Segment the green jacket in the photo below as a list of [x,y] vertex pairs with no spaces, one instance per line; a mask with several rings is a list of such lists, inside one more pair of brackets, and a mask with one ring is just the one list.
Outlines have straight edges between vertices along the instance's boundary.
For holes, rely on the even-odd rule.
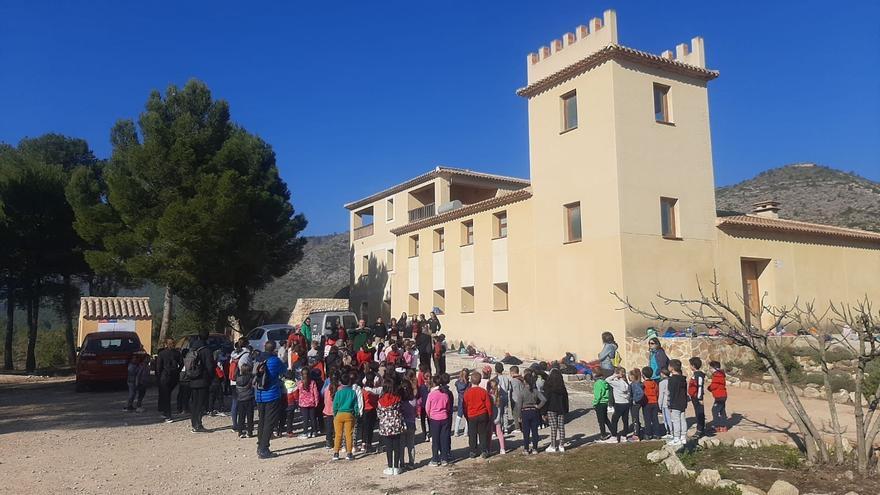
[[305,338],[308,344],[311,346],[312,338],[312,334],[311,329],[309,324],[303,323],[300,328],[301,332]]
[[604,379],[600,379],[595,381],[594,386],[594,398],[592,404],[594,407],[598,405],[606,405],[609,403],[610,393],[610,387]]
[[333,401],[333,414],[336,415],[340,413],[350,413],[357,416],[357,395],[353,389],[349,387],[340,387],[335,393]]

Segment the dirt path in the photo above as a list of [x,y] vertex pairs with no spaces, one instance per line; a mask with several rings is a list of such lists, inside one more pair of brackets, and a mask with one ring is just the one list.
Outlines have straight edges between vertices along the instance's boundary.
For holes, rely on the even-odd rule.
[[[503,462],[504,455],[484,460],[460,460],[448,468],[429,468],[430,443],[416,445],[417,469],[393,478],[383,476],[384,454],[331,463],[321,440],[273,439],[272,448],[280,457],[263,461],[256,459],[256,439],[239,440],[230,430],[228,417],[205,418],[205,425],[213,433],[191,434],[186,416],[170,424],[163,423],[156,409],[156,388],[148,389],[145,413],[123,413],[126,390],[114,389],[75,394],[71,378],[32,379],[21,377],[7,377],[0,381],[0,480],[0,492],[37,494],[66,492],[85,493],[150,493],[167,492],[212,493],[258,485],[261,491],[292,493],[338,493],[352,488],[354,479],[361,493],[457,493],[454,483],[441,481],[476,464]],[[727,436],[763,435],[772,430],[785,427],[784,412],[775,396],[732,388],[728,411],[737,414],[737,424]],[[587,407],[592,398],[585,383],[569,384],[573,412],[565,429],[575,449],[597,438],[596,418]],[[453,438],[453,452],[459,460],[466,456],[467,437]],[[508,437],[509,455],[520,455],[521,437]],[[828,410],[821,401],[806,401],[809,409]],[[450,360],[449,370],[460,369],[462,362]],[[548,430],[542,430],[542,447],[546,445]]]

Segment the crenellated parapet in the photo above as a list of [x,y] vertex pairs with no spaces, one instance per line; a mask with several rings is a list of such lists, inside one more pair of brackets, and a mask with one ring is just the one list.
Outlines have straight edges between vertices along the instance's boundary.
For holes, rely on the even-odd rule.
[[618,43],[616,14],[614,10],[606,10],[601,18],[592,18],[587,25],[581,25],[575,28],[574,32],[565,33],[561,38],[551,41],[549,45],[540,47],[536,53],[529,54],[527,58],[528,76],[528,83],[530,84],[558,71],[596,52],[609,45]]
[[669,50],[662,52],[661,57],[665,59],[674,61],[706,69],[704,39],[700,36],[692,38],[690,45],[683,43],[676,45],[674,54]]

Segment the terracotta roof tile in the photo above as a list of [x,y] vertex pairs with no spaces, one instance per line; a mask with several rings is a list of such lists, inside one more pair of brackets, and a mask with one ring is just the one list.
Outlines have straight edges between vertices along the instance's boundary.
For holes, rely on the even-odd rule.
[[867,241],[880,244],[880,233],[855,229],[784,219],[765,217],[753,215],[732,215],[734,216],[718,217],[717,222],[717,227],[729,227],[779,232],[797,233],[828,237]]
[[148,297],[81,297],[81,316],[88,319],[140,318],[152,318]]

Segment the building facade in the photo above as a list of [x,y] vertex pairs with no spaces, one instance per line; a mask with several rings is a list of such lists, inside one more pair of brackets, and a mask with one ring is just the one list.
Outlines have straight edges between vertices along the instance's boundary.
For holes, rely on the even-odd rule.
[[706,67],[703,39],[696,38],[658,56],[618,45],[616,14],[610,10],[527,57],[527,85],[517,93],[528,100],[530,181],[443,167],[350,204],[352,269],[351,307],[369,319],[427,312],[439,307],[447,336],[495,353],[510,352],[524,357],[557,358],[567,351],[588,357],[599,351],[601,331],[612,331],[620,341],[625,335],[642,335],[650,322],[620,309],[614,292],[639,305],[648,305],[658,294],[691,295],[717,277],[722,291],[754,307],[761,298],[769,305],[791,304],[796,298],[841,302],[880,297],[880,234],[780,219],[777,204],[768,200],[749,213],[720,216],[716,213],[707,86],[719,73]]

